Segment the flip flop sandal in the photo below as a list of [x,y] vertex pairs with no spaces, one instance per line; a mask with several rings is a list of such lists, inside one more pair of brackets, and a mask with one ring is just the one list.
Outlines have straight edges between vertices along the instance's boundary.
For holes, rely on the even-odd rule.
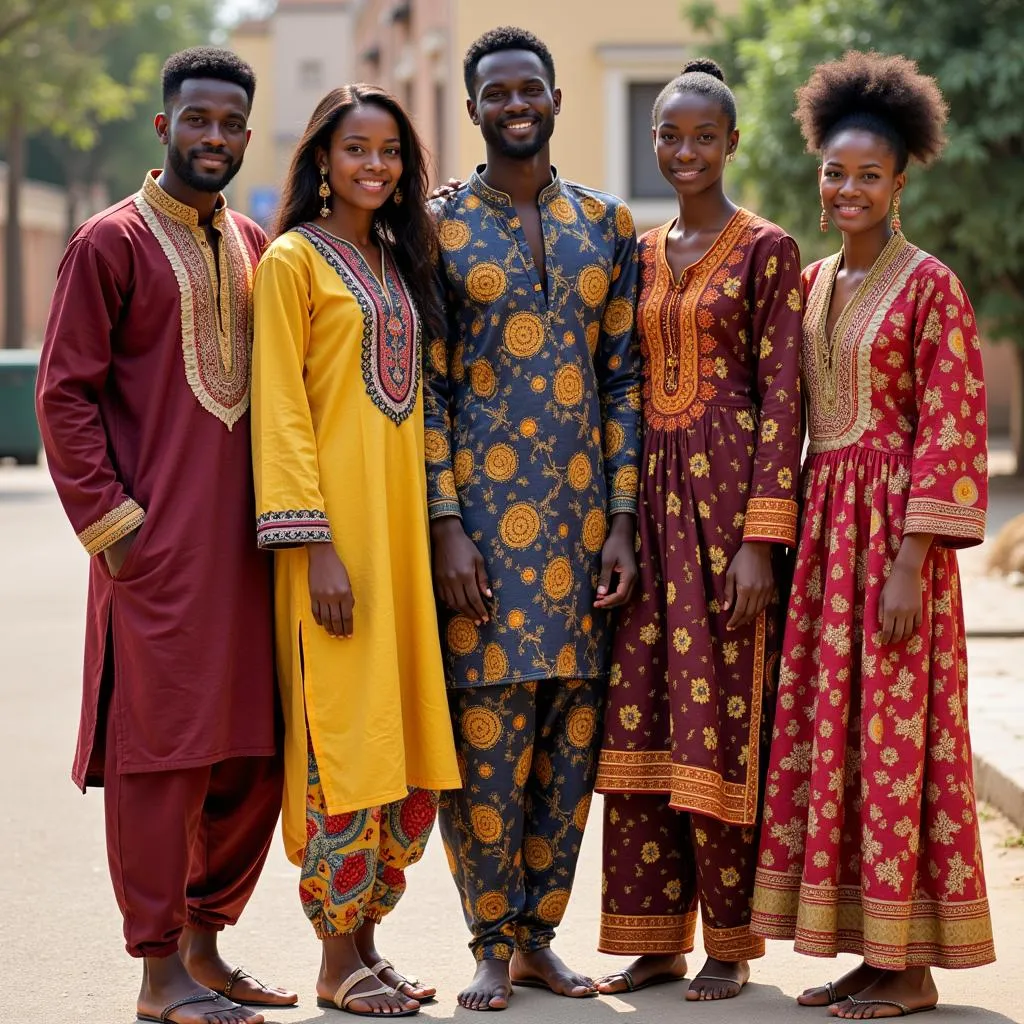
[[830,1006],[843,1001],[847,997],[838,995],[834,984],[831,980],[818,988],[823,989],[828,999],[824,1004],[818,1003],[812,1004],[798,1003],[798,1005],[804,1008],[821,1008],[826,1006]]
[[[685,975],[677,975],[666,972],[660,972],[639,983],[635,983],[631,971],[624,969],[600,979],[600,983],[613,983],[619,980],[624,981],[627,986],[625,992],[630,993],[649,988],[685,980]],[[624,993],[620,992],[598,993],[602,995],[618,995]]]
[[217,992],[211,990],[206,993],[198,993],[178,1000],[163,1008],[159,1017],[137,1012],[137,1021],[148,1022],[155,1024],[172,1024],[170,1015],[176,1010],[187,1005],[209,1002],[227,1002],[227,1006],[217,1006],[213,1012],[224,1012],[239,1008],[239,1004],[229,1000]]
[[[378,975],[381,970],[390,969],[399,979],[399,985],[405,985],[411,988],[418,988],[420,985],[419,979],[406,977],[400,973],[388,959],[384,958],[370,968],[374,975]],[[399,993],[407,998],[414,999],[422,1005],[436,1002],[436,995],[427,996],[421,998],[406,992]]]
[[[875,999],[858,999],[852,996],[847,996],[843,1001],[847,1001],[854,1007],[888,1006],[894,1007],[900,1011],[896,1016],[902,1017],[924,1012],[937,1010],[937,1004],[915,1008],[911,1008],[904,1004],[895,1000]],[[886,1019],[884,1018],[870,1018],[874,1019]]]
[[[220,994],[230,999],[233,986],[242,979],[252,980],[258,987],[266,991],[273,991],[261,981],[241,967],[236,967],[231,973],[225,986],[219,990]],[[279,1007],[283,1008],[298,1005],[298,996],[294,1000],[288,1003],[266,1001],[252,998],[246,999],[235,997],[233,1001],[243,1006],[267,1008]]]
[[[549,992],[556,995],[562,995],[562,993],[557,993],[544,981],[537,979],[510,979],[511,986],[518,987],[535,988]],[[593,992],[589,992],[582,996],[565,996],[566,998],[579,999],[594,998],[601,994],[595,989]]]
[[385,1014],[369,1011],[358,1011],[349,1008],[349,1003],[358,999],[364,999],[379,995],[385,995],[392,997],[399,995],[396,989],[383,985],[365,992],[353,993],[351,990],[362,981],[371,978],[379,980],[370,968],[364,967],[355,971],[345,979],[338,988],[333,999],[317,998],[318,1007],[337,1009],[358,1017],[387,1018],[406,1017],[419,1014],[419,1007]]

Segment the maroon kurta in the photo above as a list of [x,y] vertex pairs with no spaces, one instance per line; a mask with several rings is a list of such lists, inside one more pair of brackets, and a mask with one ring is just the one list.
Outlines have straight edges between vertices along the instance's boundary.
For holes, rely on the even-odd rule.
[[[80,540],[91,555],[82,713],[73,777],[78,786],[103,783],[103,734],[97,733],[104,663],[111,643],[114,684],[110,707],[118,738],[117,765],[120,772],[162,771],[208,765],[231,757],[274,754],[274,691],[268,559],[256,549],[248,415],[252,273],[266,239],[257,225],[220,205],[213,221],[220,243],[212,249],[193,209],[170,198],[149,174],[141,191],[88,221],[74,235],[60,267],[41,359],[37,406],[49,467],[64,508]],[[112,579],[101,551],[140,525],[140,532],[117,578]]]

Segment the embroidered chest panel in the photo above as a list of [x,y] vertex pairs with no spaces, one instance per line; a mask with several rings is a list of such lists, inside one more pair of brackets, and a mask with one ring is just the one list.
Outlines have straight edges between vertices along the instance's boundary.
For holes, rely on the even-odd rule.
[[827,334],[827,320],[842,253],[837,254],[822,262],[807,299],[804,319],[803,370],[808,411],[809,451],[813,453],[833,450],[857,443],[871,424],[872,402],[871,358],[874,341],[882,330],[893,303],[903,291],[914,271],[926,255],[899,235],[894,235],[835,323],[831,339]]
[[203,229],[189,225],[168,215],[140,194],[135,197],[135,205],[161,247],[175,275],[180,295],[182,348],[186,379],[200,406],[231,429],[249,408],[251,375],[250,371],[253,333],[252,304],[253,266],[249,251],[229,211],[220,218],[221,236],[216,253],[206,240]]
[[389,252],[382,246],[383,281],[379,281],[359,252],[343,240],[330,235],[313,225],[304,225],[295,229],[315,248],[340,277],[359,305],[363,318],[361,368],[366,393],[377,408],[398,426],[414,411],[418,397],[421,367],[421,324],[409,292]]
[[714,361],[716,316],[714,308],[724,296],[743,303],[745,283],[736,273],[753,241],[752,215],[741,209],[704,256],[685,271],[682,282],[675,281],[664,250],[671,223],[645,238],[640,248],[641,284],[638,321],[645,368],[644,405],[646,423],[656,429],[685,429],[703,416],[707,404],[718,396]]

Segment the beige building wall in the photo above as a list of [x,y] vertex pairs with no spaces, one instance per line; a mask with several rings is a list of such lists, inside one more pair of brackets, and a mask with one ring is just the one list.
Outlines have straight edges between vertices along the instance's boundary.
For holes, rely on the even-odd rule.
[[228,198],[232,207],[252,217],[254,202],[258,206],[262,192],[277,194],[278,180],[274,137],[276,76],[274,66],[270,20],[242,22],[232,33],[228,46],[253,67],[258,81],[249,124],[252,134],[246,150],[242,168],[228,188]]

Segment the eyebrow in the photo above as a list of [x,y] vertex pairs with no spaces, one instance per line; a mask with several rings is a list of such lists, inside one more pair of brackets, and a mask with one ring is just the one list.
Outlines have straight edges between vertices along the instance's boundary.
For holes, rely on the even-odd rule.
[[[366,142],[370,141],[368,136],[352,133],[354,134],[349,134],[343,137],[343,141],[362,141]],[[400,142],[399,137],[391,137],[384,140],[385,143]]]
[[[859,165],[859,169],[877,168],[881,169],[882,165],[877,162],[868,162]],[[844,166],[841,161],[834,160],[830,160],[826,162],[825,166],[843,167]]]
[[[718,122],[705,122],[695,126],[696,130],[719,127]],[[673,122],[663,121],[658,126],[658,128],[671,128],[679,130],[677,125]]]
[[[209,114],[213,108],[210,106],[192,103],[181,108],[179,112],[183,114],[188,113],[192,113]],[[232,109],[224,116],[247,118],[247,114],[237,109]]]
[[[503,80],[488,80],[483,83],[481,87],[481,91],[491,88],[498,87],[506,87],[510,83]],[[543,85],[547,84],[544,79],[537,75],[518,80],[521,85],[528,85],[538,83]]]

